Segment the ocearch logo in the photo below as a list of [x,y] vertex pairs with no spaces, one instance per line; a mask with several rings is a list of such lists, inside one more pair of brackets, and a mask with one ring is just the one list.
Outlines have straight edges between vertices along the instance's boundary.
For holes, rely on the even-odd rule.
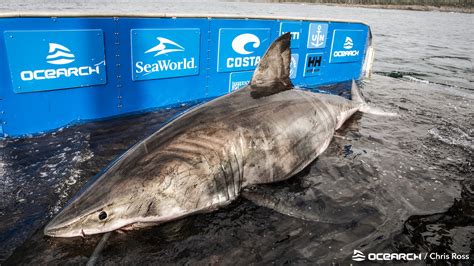
[[[105,63],[102,62],[93,66],[82,66],[78,67],[42,69],[32,70],[25,70],[20,73],[20,78],[24,81],[40,80],[55,79],[63,77],[69,78],[72,77],[89,76],[95,74],[100,75],[100,64]],[[46,57],[46,62],[50,64],[57,65],[63,65],[72,63],[76,60],[75,56],[70,49],[63,45],[56,43],[49,43],[49,51]]]
[[353,250],[352,260],[360,262],[361,261],[367,260],[372,261],[390,261],[394,260],[411,261],[421,260],[424,259],[421,253],[370,253],[366,256],[362,252],[358,250]]
[[353,47],[353,42],[351,38],[350,37],[346,37],[344,45],[343,44],[344,49],[352,49]]
[[358,250],[354,250],[352,257],[352,260],[357,261],[363,261],[365,260],[365,256],[362,252]]
[[[185,70],[192,69],[196,68],[195,58],[193,57],[188,58],[184,57],[176,61],[170,59],[162,60],[158,60],[152,63],[146,63],[142,61],[138,61],[134,64],[136,68],[135,71],[136,74],[143,74],[143,76],[158,72],[175,71]],[[179,44],[169,39],[162,37],[157,37],[159,44],[151,48],[145,52],[145,54],[149,53],[156,52],[154,57],[170,53],[179,52],[184,52],[185,48]]]
[[47,57],[46,58],[48,63],[58,65],[62,65],[71,63],[75,61],[75,55],[66,47],[62,45],[55,43],[49,43],[49,53]]
[[354,44],[352,38],[346,36],[343,46],[343,48],[346,50],[338,51],[334,51],[333,54],[334,57],[354,57],[359,55],[359,50],[349,50],[353,48]]
[[256,48],[260,47],[261,41],[256,35],[249,33],[245,33],[239,35],[234,38],[231,45],[233,50],[237,53],[244,56],[234,57],[229,57],[226,61],[226,65],[228,68],[241,67],[256,66],[259,62],[261,58],[260,56],[248,56],[255,52],[249,49],[249,45],[252,44],[251,46],[256,49]]

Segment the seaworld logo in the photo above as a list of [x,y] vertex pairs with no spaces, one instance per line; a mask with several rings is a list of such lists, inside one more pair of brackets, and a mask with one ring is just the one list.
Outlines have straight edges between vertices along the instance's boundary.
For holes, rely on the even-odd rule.
[[[175,71],[183,70],[192,69],[196,68],[195,59],[194,57],[186,58],[184,57],[177,60],[168,59],[164,60],[158,60],[152,63],[146,63],[142,61],[137,61],[135,64],[135,73],[138,74],[148,75],[156,72]],[[179,52],[185,52],[185,48],[177,43],[169,39],[162,37],[157,37],[159,44],[151,48],[144,53],[146,54],[156,52],[154,57],[170,53]]]
[[[261,43],[259,38],[255,35],[250,33],[245,33],[239,35],[233,39],[232,44],[232,49],[237,53],[241,55],[249,55],[253,54],[256,50],[249,50],[249,43],[255,49],[259,48]],[[239,57],[231,57],[227,58],[226,65],[228,68],[239,67],[243,67],[256,66],[259,62],[261,58],[260,56],[241,56]]]
[[[154,55],[155,57],[159,55],[164,54],[175,52],[181,52],[185,51],[184,47],[169,39],[167,39],[162,37],[158,37],[156,38],[159,42],[159,44],[152,48],[146,51],[145,53],[158,52]],[[168,49],[167,44],[169,44],[174,47],[173,48],[169,48]]]
[[144,80],[168,78],[195,75],[199,74],[200,48],[201,41],[199,28],[177,28],[175,29],[131,29],[132,39],[132,80]]
[[[46,69],[28,70],[22,71],[20,74],[21,80],[25,81],[38,80],[55,79],[63,77],[68,78],[72,77],[89,76],[95,74],[100,75],[100,65],[105,62],[101,62],[92,66],[85,66],[64,68],[60,68],[54,69],[55,68]],[[46,57],[46,62],[50,64],[57,65],[62,65],[69,64],[75,61],[75,56],[70,49],[63,45],[55,43],[49,43],[49,51]]]

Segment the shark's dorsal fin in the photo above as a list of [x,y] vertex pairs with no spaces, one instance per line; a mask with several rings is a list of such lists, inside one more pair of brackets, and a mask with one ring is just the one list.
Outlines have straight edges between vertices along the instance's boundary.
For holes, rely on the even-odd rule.
[[291,37],[290,33],[286,33],[275,40],[270,46],[262,58],[253,74],[250,84],[252,98],[258,98],[267,96],[278,93],[282,91],[293,89],[293,85],[289,79],[291,56],[290,41]]

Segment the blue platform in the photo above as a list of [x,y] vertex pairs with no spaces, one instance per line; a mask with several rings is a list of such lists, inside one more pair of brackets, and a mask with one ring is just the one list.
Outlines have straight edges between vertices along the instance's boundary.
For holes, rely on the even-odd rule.
[[0,56],[3,60],[0,64],[0,136],[20,136],[48,131],[73,123],[122,115],[195,100],[219,96],[246,85],[260,58],[273,40],[285,32],[292,32],[292,80],[295,85],[311,87],[362,78],[365,74],[371,38],[369,27],[363,23],[345,22],[267,19],[189,18],[123,18],[119,17],[101,18],[0,18]]

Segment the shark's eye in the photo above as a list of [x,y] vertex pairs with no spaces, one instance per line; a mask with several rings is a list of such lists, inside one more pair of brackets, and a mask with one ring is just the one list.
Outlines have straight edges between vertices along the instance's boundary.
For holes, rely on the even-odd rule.
[[98,218],[100,219],[98,220],[103,220],[107,218],[107,213],[105,211],[101,211],[99,214]]

